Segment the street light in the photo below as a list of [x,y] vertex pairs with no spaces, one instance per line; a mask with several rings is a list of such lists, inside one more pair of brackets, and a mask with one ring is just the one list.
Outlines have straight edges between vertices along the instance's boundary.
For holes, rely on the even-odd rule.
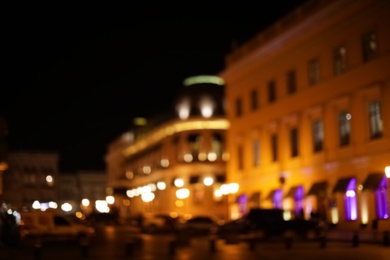
[[385,174],[388,179],[390,179],[390,166],[386,166],[385,169]]

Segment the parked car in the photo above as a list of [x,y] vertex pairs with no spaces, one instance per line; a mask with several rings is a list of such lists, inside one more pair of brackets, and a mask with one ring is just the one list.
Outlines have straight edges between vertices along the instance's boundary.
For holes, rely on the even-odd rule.
[[208,216],[198,216],[191,218],[184,222],[178,224],[177,229],[180,232],[185,233],[191,235],[205,235],[212,234],[216,232],[218,228],[218,225],[216,221],[212,218]]
[[169,214],[146,214],[143,218],[142,222],[141,227],[142,232],[147,233],[159,233],[174,232],[178,222],[178,218],[170,216]]
[[280,237],[289,234],[306,239],[313,239],[318,238],[321,232],[326,229],[326,225],[320,221],[308,220],[301,218],[294,217],[291,212],[280,209],[267,209],[255,208],[250,210],[248,214],[238,219],[230,221],[218,227],[217,233],[222,239],[232,235],[248,234],[255,233],[264,237],[264,238],[273,237]]
[[23,239],[30,238],[39,238],[43,240],[79,240],[89,238],[95,234],[95,230],[89,226],[74,222],[69,218],[56,212],[46,211],[33,211],[29,212],[21,212],[20,232]]

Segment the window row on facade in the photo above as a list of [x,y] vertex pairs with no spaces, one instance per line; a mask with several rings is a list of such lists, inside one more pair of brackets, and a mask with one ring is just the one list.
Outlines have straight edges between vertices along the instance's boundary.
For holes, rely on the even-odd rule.
[[[357,112],[355,116],[348,108],[342,109],[336,112],[331,120],[325,121],[323,117],[310,118],[310,123],[309,130],[305,129],[305,133],[310,132],[310,135],[304,135],[301,133],[302,125],[297,122],[287,126],[287,137],[281,141],[280,132],[274,130],[268,132],[269,141],[254,138],[251,145],[252,155],[252,165],[256,167],[260,165],[262,156],[261,149],[267,148],[263,143],[269,144],[268,148],[271,162],[275,162],[279,160],[280,151],[279,150],[282,145],[284,147],[289,146],[289,156],[292,158],[300,156],[301,150],[301,142],[304,138],[306,142],[311,139],[311,153],[318,153],[323,151],[325,147],[325,141],[327,138],[327,133],[324,129],[332,129],[328,132],[336,133],[336,135],[332,134],[332,137],[336,136],[338,147],[348,147],[351,143],[353,134],[361,134],[363,131],[354,131],[352,121],[356,118],[363,118],[364,125],[359,125],[355,124],[354,127],[359,128],[367,126],[369,132],[367,140],[374,140],[382,137],[384,132],[382,117],[382,111],[381,100],[377,99],[369,100],[362,114]],[[244,169],[244,148],[242,143],[239,143],[237,149],[237,169]]]
[[[376,32],[372,31],[369,31],[361,35],[361,59],[363,63],[369,62],[378,56],[378,37]],[[337,76],[348,71],[348,45],[343,45],[335,46],[333,50],[331,50],[329,55],[332,57],[333,69],[333,75]],[[321,61],[319,57],[314,57],[307,61],[307,85],[312,86],[318,84],[322,80],[321,67]],[[286,72],[284,78],[284,84],[286,95],[293,95],[299,90],[299,86],[305,84],[302,82],[298,82],[298,78],[296,70],[292,69]],[[278,87],[276,79],[270,79],[266,86],[266,103],[271,104],[276,102],[278,98],[278,93],[282,91]],[[258,110],[260,106],[260,97],[258,89],[252,89],[249,94],[249,110],[254,111]],[[242,97],[237,97],[235,100],[235,117],[241,117],[246,109]]]
[[163,143],[157,146],[150,148],[145,152],[137,154],[130,158],[126,163],[126,169],[130,169],[125,174],[127,179],[133,179],[134,174],[149,175],[154,170],[167,168],[176,163],[205,162],[209,161],[211,162],[224,159],[224,139],[222,133],[212,133],[210,138],[206,138],[204,132],[200,133],[191,133],[183,135],[177,135],[172,138],[171,144]]

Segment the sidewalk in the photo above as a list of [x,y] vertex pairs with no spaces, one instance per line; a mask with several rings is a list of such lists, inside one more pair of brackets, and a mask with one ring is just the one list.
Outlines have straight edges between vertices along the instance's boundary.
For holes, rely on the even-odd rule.
[[348,242],[358,242],[378,244],[382,244],[388,246],[390,245],[389,237],[390,235],[390,231],[382,231],[366,229],[352,230],[348,230],[333,228],[326,232],[326,236],[327,240],[331,241]]

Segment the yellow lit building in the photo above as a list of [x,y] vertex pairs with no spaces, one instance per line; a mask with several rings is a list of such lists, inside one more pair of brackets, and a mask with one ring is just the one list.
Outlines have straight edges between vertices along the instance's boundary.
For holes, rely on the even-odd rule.
[[114,206],[118,208],[123,219],[149,213],[163,213],[188,217],[198,215],[206,215],[217,218],[227,219],[227,211],[226,196],[222,196],[221,185],[225,184],[226,174],[225,132],[230,125],[225,118],[223,97],[224,90],[222,78],[213,76],[198,76],[185,79],[182,91],[174,102],[175,108],[175,114],[158,122],[137,119],[136,128],[131,132],[125,133],[109,145],[107,154],[105,159],[108,173],[108,195],[113,195],[115,199]]
[[309,1],[239,48],[226,57],[226,67],[220,75],[226,83],[227,115],[231,125],[227,135],[228,152],[231,158],[227,164],[227,181],[240,183],[237,198],[228,206],[232,215],[238,216],[249,210],[251,198],[258,197],[256,206],[294,210],[306,217],[319,216],[343,228],[357,229],[361,227],[383,230],[390,228],[389,211],[389,175],[387,179],[385,172],[390,163],[390,2],[386,0],[361,0],[357,1],[341,0]]

